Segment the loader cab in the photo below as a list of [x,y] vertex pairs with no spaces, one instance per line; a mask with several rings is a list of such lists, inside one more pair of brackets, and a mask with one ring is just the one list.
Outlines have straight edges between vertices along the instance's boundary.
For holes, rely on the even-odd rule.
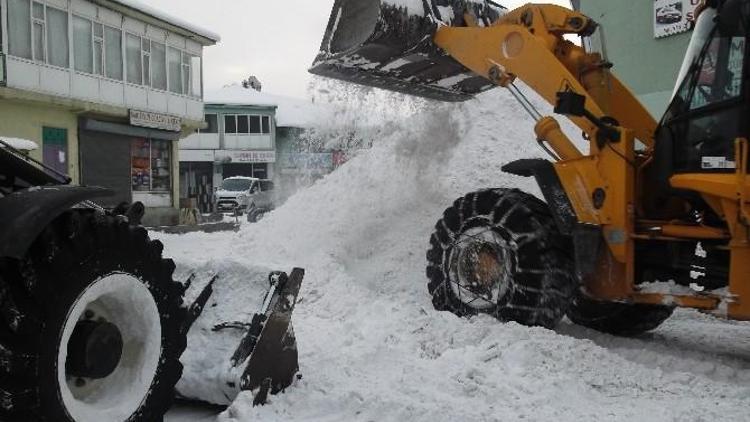
[[685,57],[678,84],[670,104],[657,130],[655,170],[660,174],[659,180],[666,186],[671,175],[678,173],[719,172],[734,172],[734,140],[738,137],[748,137],[750,114],[748,90],[748,63],[747,38],[750,33],[750,2],[742,0],[729,0],[722,2],[711,2],[715,5],[703,11],[698,18],[691,42]]

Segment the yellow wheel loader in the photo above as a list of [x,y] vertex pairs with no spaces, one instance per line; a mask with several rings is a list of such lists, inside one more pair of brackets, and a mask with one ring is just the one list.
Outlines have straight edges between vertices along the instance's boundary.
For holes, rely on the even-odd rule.
[[[748,175],[748,108],[750,92],[747,41],[750,32],[750,0],[708,0],[702,5],[670,105],[658,124],[611,70],[597,23],[583,14],[553,4],[529,4],[510,11],[488,0],[336,0],[319,54],[311,69],[311,73],[442,101],[466,101],[481,92],[498,86],[507,88],[535,120],[536,140],[552,159],[527,159],[506,164],[502,171],[536,178],[546,202],[515,189],[484,189],[455,200],[436,224],[427,255],[428,288],[436,308],[462,315],[488,313],[503,321],[552,327],[565,315],[578,324],[618,335],[634,335],[657,327],[678,307],[693,308],[731,319],[750,320],[750,179]],[[581,151],[561,129],[554,117],[542,115],[514,83],[519,78],[581,129],[589,151]],[[580,45],[567,39],[571,35],[581,36]]]

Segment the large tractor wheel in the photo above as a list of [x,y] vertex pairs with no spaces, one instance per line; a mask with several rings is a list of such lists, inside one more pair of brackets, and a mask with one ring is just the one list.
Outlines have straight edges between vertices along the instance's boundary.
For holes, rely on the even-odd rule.
[[0,260],[0,421],[107,421],[150,422],[160,420],[173,402],[174,386],[183,372],[179,358],[187,345],[181,326],[187,313],[182,306],[183,285],[172,280],[174,262],[162,258],[162,244],[157,241],[150,241],[144,228],[130,226],[123,219],[88,210],[70,210],[59,217],[39,235],[23,260]]
[[460,316],[489,313],[502,321],[514,321],[527,325],[537,325],[551,328],[556,325],[568,309],[576,285],[566,240],[558,231],[546,204],[533,196],[514,189],[490,189],[471,193],[457,200],[444,213],[430,239],[430,248],[427,254],[427,267],[428,287],[435,309],[450,311]]
[[577,324],[599,331],[620,336],[634,336],[655,329],[673,314],[673,307],[663,305],[633,304],[610,302],[601,302],[587,297],[582,293],[578,293],[572,305],[567,314],[570,320]]

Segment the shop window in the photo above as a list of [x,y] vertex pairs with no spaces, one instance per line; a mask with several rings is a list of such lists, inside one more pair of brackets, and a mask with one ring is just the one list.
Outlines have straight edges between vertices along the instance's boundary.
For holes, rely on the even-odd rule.
[[131,159],[132,167],[131,174],[133,191],[146,192],[171,192],[171,172],[170,141],[155,140],[143,138],[138,138],[133,141],[132,146]]
[[77,16],[73,16],[73,35],[74,57],[74,68],[78,71],[88,73],[93,73],[93,62],[92,25],[92,21]]
[[224,118],[224,132],[227,134],[236,134],[237,132],[236,117],[235,115],[225,115]]
[[262,116],[262,133],[265,134],[269,134],[270,132],[270,117],[268,116]]
[[249,133],[248,116],[246,115],[238,115],[237,118],[237,133],[243,134],[247,134]]
[[125,47],[126,51],[126,60],[127,82],[139,85],[143,83],[142,70],[141,37],[130,34],[126,34],[126,43]]
[[104,29],[105,56],[105,69],[106,77],[117,80],[123,80],[122,47],[122,32],[117,29],[105,26]]

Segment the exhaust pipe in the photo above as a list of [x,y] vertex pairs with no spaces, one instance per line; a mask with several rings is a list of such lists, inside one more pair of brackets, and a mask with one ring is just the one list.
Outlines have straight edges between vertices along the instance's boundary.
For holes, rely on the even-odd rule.
[[433,43],[433,36],[440,25],[465,26],[464,15],[469,13],[479,25],[490,25],[505,13],[505,9],[489,0],[390,0],[336,0],[333,7],[319,53],[310,69],[311,73],[355,83],[443,101],[464,101],[483,91],[495,87],[488,80],[475,74],[446,54]]

